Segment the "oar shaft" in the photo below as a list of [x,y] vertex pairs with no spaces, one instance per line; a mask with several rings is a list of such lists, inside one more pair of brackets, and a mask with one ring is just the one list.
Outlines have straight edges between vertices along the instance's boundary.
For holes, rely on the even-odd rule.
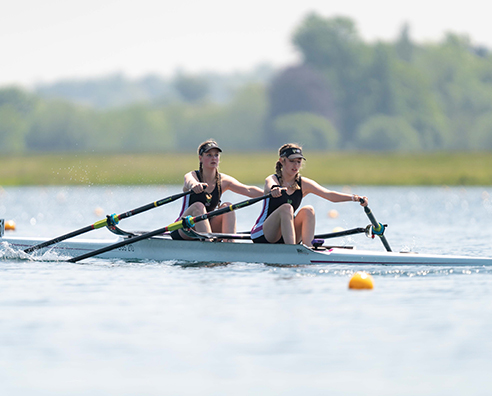
[[119,220],[130,217],[132,216],[166,204],[181,198],[192,193],[194,191],[190,190],[189,191],[181,193],[176,194],[169,197],[165,198],[132,210],[118,215]]
[[79,256],[66,261],[74,263],[81,260],[108,252],[109,251],[125,246],[129,244],[137,242],[141,240],[150,238],[156,235],[182,228],[182,219],[181,221],[174,223],[170,225],[150,232],[121,241],[96,250]]
[[[74,258],[68,260],[66,261],[74,263],[86,258],[93,257],[124,246],[130,244],[167,232],[171,232],[183,228],[185,220],[181,220],[167,226],[144,234],[121,241]],[[232,205],[192,218],[186,219],[186,223],[193,225],[198,222],[202,221],[248,206],[265,199],[271,196],[271,193],[263,196],[251,199]]]
[[366,228],[358,227],[359,228],[355,228],[347,230],[342,231],[323,234],[315,235],[314,238],[326,239],[340,237],[344,236],[357,234],[364,233],[366,232]]
[[[108,225],[108,218],[98,221],[93,224],[63,235],[25,249],[24,252],[29,253],[73,237],[81,235],[92,230],[104,227]],[[163,205],[181,198],[193,192],[192,190],[185,192],[176,194],[160,200],[123,213],[117,216],[115,216],[118,221]]]
[[91,225],[69,233],[64,235],[44,242],[37,245],[32,246],[24,250],[25,253],[30,253],[32,252],[62,241],[66,239],[74,237],[90,231],[94,229],[93,225]]
[[[375,218],[372,212],[368,206],[365,206],[364,209],[365,212],[370,221],[373,226],[374,231],[378,231],[381,229],[381,225]],[[383,234],[377,234],[380,238],[384,246],[388,252],[392,251],[388,242]]]

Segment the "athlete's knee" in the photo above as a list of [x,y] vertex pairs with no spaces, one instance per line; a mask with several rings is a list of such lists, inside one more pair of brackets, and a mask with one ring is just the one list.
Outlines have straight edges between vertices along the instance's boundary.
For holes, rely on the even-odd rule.
[[192,212],[193,213],[197,214],[201,214],[206,213],[206,209],[205,205],[201,202],[195,202],[189,207]]
[[282,204],[278,209],[281,215],[284,216],[293,217],[294,215],[294,210],[291,204]]
[[314,217],[315,215],[315,211],[314,207],[310,205],[307,205],[301,208],[301,209],[307,216]]

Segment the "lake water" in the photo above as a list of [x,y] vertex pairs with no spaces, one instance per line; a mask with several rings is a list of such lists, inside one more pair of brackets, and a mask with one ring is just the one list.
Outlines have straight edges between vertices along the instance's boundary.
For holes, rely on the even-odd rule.
[[[5,259],[0,250],[0,395],[293,395],[491,395],[492,387],[489,378],[492,367],[492,268],[482,267],[307,266],[281,267],[241,263],[189,266],[166,262],[127,262],[96,259],[85,265],[64,263]],[[371,209],[379,221],[389,225],[385,236],[393,249],[430,253],[492,256],[492,187],[455,188],[399,187],[357,187],[353,192],[369,196]],[[107,187],[46,187],[0,188],[0,218],[16,221],[18,235],[54,237],[88,225],[112,213],[121,213],[178,192],[180,187]],[[362,208],[354,203],[333,204],[310,196],[303,201],[317,208],[317,233],[331,232],[335,227],[352,228],[369,224]],[[181,202],[175,202],[122,221],[120,227],[130,230],[153,230],[175,221]],[[375,288],[369,292],[348,290],[349,278],[360,269],[373,275]],[[249,230],[258,214],[261,204],[237,210],[238,230]],[[338,243],[374,250],[385,250],[379,241],[358,235],[341,239]],[[111,235],[104,228],[85,235],[99,239]],[[224,199],[236,202],[245,199],[227,192]],[[327,214],[335,208],[339,215],[335,219]]]

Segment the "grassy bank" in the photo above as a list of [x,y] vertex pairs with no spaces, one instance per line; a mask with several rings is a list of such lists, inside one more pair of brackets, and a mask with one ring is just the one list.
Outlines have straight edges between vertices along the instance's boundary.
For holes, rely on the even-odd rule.
[[[492,153],[447,153],[411,155],[346,153],[340,154],[306,152],[308,159],[301,173],[326,185],[492,185]],[[78,185],[101,184],[181,184],[185,173],[190,170],[197,169],[197,157],[193,154],[75,154],[51,154],[20,156],[0,156],[0,186],[27,185]],[[275,153],[223,153],[220,170],[233,176],[245,183],[262,185],[265,176],[273,172],[276,159]]]

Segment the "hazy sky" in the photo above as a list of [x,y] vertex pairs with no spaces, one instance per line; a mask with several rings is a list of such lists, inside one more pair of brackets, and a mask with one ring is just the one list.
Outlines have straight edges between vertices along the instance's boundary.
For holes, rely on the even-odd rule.
[[178,67],[187,72],[214,71],[224,72],[247,71],[264,61],[279,66],[294,62],[297,56],[291,44],[291,34],[309,12],[314,11],[325,17],[348,16],[354,20],[362,37],[368,40],[394,40],[405,21],[410,24],[412,38],[417,41],[439,41],[447,31],[469,35],[474,43],[492,47],[492,26],[489,7],[485,1],[472,0],[453,2],[438,0],[416,0],[405,2],[390,0],[293,0],[250,0],[246,1],[222,0],[161,0],[114,0],[2,0],[0,11],[0,85],[17,84],[27,85],[71,77],[87,78],[121,72],[131,78],[153,73],[171,77]]

